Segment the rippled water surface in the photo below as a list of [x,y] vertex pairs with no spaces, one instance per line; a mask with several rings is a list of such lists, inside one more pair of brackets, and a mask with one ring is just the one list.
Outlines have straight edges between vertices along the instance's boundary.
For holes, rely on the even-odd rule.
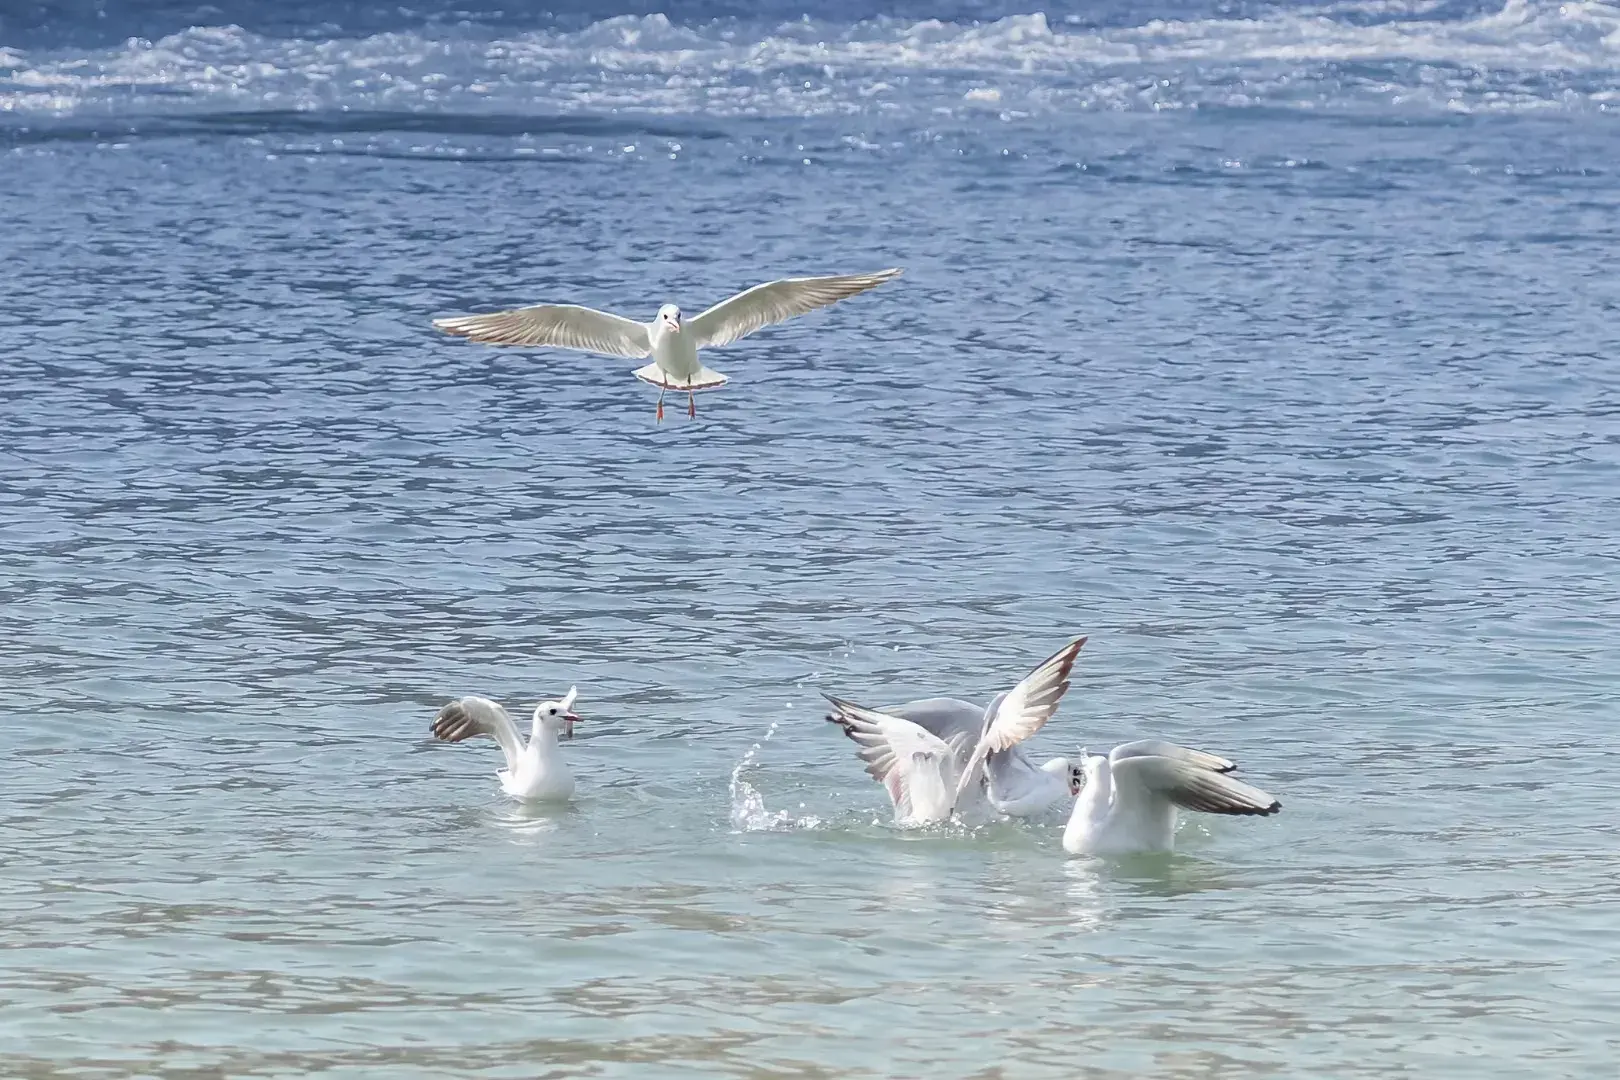
[[[1620,464],[1620,9],[1595,3],[1390,3],[826,9],[713,7],[422,10],[252,1],[213,6],[56,3],[0,12],[0,687],[3,691],[0,1058],[14,1077],[1607,1077],[1614,1061],[1615,790]],[[1228,755],[1285,805],[1274,819],[1187,819],[1171,858],[1066,858],[1051,821],[904,832],[819,704],[822,690],[877,704],[940,692],[984,700],[1078,633],[1091,638],[1039,754],[1159,735]],[[900,266],[902,280],[713,355],[732,384],[655,425],[652,394],[617,360],[466,346],[430,329],[433,315],[560,298],[647,317],[666,299],[694,310],[763,278]],[[581,790],[567,809],[525,809],[498,794],[493,744],[435,745],[427,726],[444,700],[481,692],[518,707],[578,684],[584,724],[565,750]]]

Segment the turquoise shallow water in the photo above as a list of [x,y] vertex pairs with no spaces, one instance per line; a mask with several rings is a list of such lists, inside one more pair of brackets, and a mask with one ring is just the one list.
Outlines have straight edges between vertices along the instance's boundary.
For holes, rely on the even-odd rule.
[[[1618,911],[1613,827],[1620,445],[1612,63],[1604,7],[1360,8],[1300,11],[1048,14],[774,24],[678,12],[662,20],[327,26],[122,24],[107,41],[58,22],[0,37],[0,188],[7,304],[0,316],[0,686],[5,689],[0,1054],[9,1076],[1602,1077],[1611,1071],[1619,990],[1605,941]],[[1185,821],[1175,856],[1106,861],[1065,857],[1053,821],[900,833],[846,740],[821,720],[821,690],[879,704],[942,692],[984,700],[1076,633],[1091,636],[1041,753],[1158,735],[1228,755],[1285,805],[1277,818]],[[647,315],[664,298],[693,310],[763,277],[897,264],[903,280],[716,355],[733,384],[654,426],[651,394],[610,360],[476,349],[434,335],[433,314],[554,297]],[[498,795],[494,746],[431,743],[434,710],[464,692],[528,702],[580,685],[575,805],[527,810]]]

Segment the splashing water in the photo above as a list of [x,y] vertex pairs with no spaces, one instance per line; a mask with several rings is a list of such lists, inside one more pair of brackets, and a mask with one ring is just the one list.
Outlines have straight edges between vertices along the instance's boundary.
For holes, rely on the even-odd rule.
[[733,769],[730,785],[730,815],[734,830],[746,832],[818,828],[823,822],[814,815],[796,816],[788,811],[769,811],[765,806],[763,794],[743,777],[744,771],[755,765],[764,743],[768,742],[777,730],[778,722],[772,721],[763,738],[748,749]]

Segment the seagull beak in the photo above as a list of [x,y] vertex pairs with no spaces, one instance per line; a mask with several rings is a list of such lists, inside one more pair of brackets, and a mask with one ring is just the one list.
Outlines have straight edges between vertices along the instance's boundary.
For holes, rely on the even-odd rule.
[[565,733],[568,738],[573,738],[573,727],[575,723],[580,721],[580,717],[571,711],[564,714],[565,724]]

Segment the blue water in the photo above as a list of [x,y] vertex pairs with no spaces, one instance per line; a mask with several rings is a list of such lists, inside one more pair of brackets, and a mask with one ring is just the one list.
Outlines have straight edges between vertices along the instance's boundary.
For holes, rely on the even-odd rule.
[[[785,2],[451,8],[236,0],[209,5],[68,2],[0,7],[0,783],[2,787],[0,1058],[16,1077],[1559,1077],[1610,1076],[1619,988],[1607,941],[1620,910],[1613,779],[1620,689],[1620,8],[1592,3],[1119,4],[1026,10],[982,1],[805,10]],[[1117,861],[1065,857],[1053,821],[903,832],[820,706],[822,690],[877,704],[939,692],[984,699],[1079,633],[1091,636],[1041,754],[1163,736],[1230,756],[1285,806],[1274,819],[1188,819],[1173,857]],[[896,266],[903,279],[715,354],[732,383],[655,425],[652,393],[618,360],[468,346],[432,331],[433,316],[552,299],[649,316],[665,300],[693,311],[763,278]],[[466,692],[520,705],[579,684],[582,725],[566,751],[581,791],[568,810],[524,809],[498,794],[493,745],[432,743],[434,710]]]

